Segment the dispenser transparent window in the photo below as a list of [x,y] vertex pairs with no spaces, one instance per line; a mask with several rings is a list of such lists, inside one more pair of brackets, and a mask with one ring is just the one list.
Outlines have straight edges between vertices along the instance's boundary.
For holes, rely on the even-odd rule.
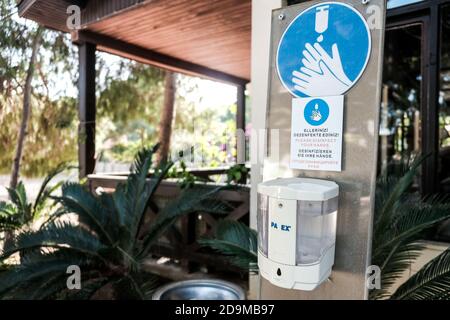
[[297,201],[297,227],[296,250],[296,264],[313,264],[318,262],[323,254],[335,243],[336,229],[336,220],[338,204],[338,197],[325,201]]
[[259,231],[258,234],[258,243],[259,249],[267,258],[268,252],[268,226],[269,204],[269,197],[264,195],[258,194],[258,202],[257,209],[258,207],[257,222],[257,227]]

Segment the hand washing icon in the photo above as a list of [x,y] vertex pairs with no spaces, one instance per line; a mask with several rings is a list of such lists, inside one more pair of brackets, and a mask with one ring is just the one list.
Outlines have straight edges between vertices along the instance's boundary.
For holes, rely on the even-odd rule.
[[322,118],[322,116],[319,110],[319,107],[317,103],[314,108],[316,109],[312,111],[311,119],[314,121],[320,121]]
[[313,99],[306,104],[304,111],[304,115],[305,121],[309,124],[313,126],[318,126],[326,122],[329,116],[330,109],[326,101],[322,99]]
[[[292,81],[295,85],[295,89],[308,96],[325,96],[335,94],[341,94],[347,91],[352,82],[345,73],[342,63],[338,46],[336,43],[332,44],[332,55],[330,56],[319,43],[323,41],[324,37],[323,34],[328,28],[329,19],[328,14],[329,5],[316,8],[316,20],[315,31],[320,34],[315,44],[306,43],[303,53],[302,62],[303,66],[298,70],[293,71],[293,76]],[[322,84],[326,84],[325,88]]]
[[349,5],[336,2],[322,2],[307,9],[299,14],[286,29],[278,45],[277,58],[277,71],[283,85],[296,97],[322,97],[343,95],[351,89],[362,75],[367,65],[370,56],[371,46],[370,30],[365,19],[356,9]]

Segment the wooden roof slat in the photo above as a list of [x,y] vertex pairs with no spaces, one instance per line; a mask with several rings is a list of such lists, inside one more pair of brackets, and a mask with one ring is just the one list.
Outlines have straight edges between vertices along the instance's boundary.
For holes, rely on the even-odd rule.
[[89,31],[81,31],[73,35],[75,42],[86,42],[97,43],[98,49],[102,51],[113,53],[123,57],[169,69],[178,72],[182,72],[196,76],[204,76],[211,79],[218,79],[224,82],[239,85],[243,85],[248,82],[246,79],[241,78],[228,74],[186,61],[163,55],[157,52],[123,42],[106,36],[93,33]]
[[[239,79],[250,79],[251,6],[251,0],[94,0],[90,0],[82,12],[82,30],[127,44],[172,58],[176,61],[188,62],[197,66]],[[22,0],[22,3],[28,2],[28,8],[23,14],[27,17],[47,26],[58,30],[67,31],[65,24],[67,3],[60,0]],[[105,51],[118,53],[117,48],[109,48],[103,43],[99,46]],[[150,63],[160,66],[160,62],[146,59],[146,63]],[[131,57],[134,55],[121,52],[121,56]],[[126,46],[122,46],[122,50],[126,50]]]
[[[138,12],[130,11],[120,16],[91,25],[89,29],[99,33],[115,34],[113,37],[175,57],[195,61],[202,61],[202,65],[222,71],[231,73],[246,79],[250,79],[250,43],[251,25],[249,21],[250,17],[243,17],[244,12],[248,13],[251,9],[251,2],[230,0],[226,1],[209,0],[213,5],[207,6],[209,10],[207,24],[204,20],[195,18],[205,7],[205,1],[201,1],[195,6],[190,6],[187,13],[180,4],[177,9],[170,13],[166,11],[165,6],[156,7]],[[178,4],[187,2],[187,0],[175,0]],[[179,42],[181,36],[183,40],[182,51]],[[136,23],[142,20],[148,17],[145,23]],[[220,6],[223,10],[212,10]],[[156,20],[154,16],[164,17]],[[152,6],[148,4],[144,8]]]

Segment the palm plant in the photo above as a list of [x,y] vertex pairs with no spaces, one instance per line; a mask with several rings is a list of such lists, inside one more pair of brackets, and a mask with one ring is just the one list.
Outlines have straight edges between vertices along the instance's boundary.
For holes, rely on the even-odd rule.
[[[74,183],[67,183],[62,186],[62,194],[57,201],[62,205],[56,216],[64,218],[67,214],[76,215],[81,223],[77,224],[60,218],[51,219],[39,231],[26,231],[19,234],[15,241],[2,252],[0,259],[5,259],[17,252],[25,250],[28,252],[20,265],[13,266],[0,274],[0,295],[4,298],[42,299],[59,297],[76,299],[107,296],[112,298],[146,299],[157,282],[157,277],[142,270],[143,263],[155,241],[182,215],[200,210],[208,212],[220,211],[224,208],[222,202],[215,199],[216,189],[192,188],[184,191],[178,198],[167,205],[157,216],[150,226],[144,225],[144,217],[147,207],[160,183],[173,163],[162,163],[156,169],[150,180],[146,179],[152,164],[152,157],[158,147],[141,150],[137,155],[126,183],[119,185],[112,194],[104,193],[97,197],[92,194],[81,185]],[[83,282],[81,290],[69,290],[66,285],[67,267],[75,265],[81,269]]]
[[231,220],[220,220],[216,227],[214,238],[210,239],[202,239],[198,241],[202,246],[209,247],[221,254],[229,257],[230,263],[243,270],[253,272],[258,272],[257,259],[257,232],[240,222]]
[[419,168],[425,157],[423,156],[406,165],[400,171],[400,175],[383,175],[377,181],[372,252],[372,264],[380,267],[381,273],[381,289],[371,291],[370,295],[371,299],[380,299],[390,297],[392,286],[397,280],[411,265],[423,249],[423,244],[419,241],[424,238],[426,232],[434,226],[450,217],[450,203],[446,197],[439,195],[428,196],[422,199],[418,194],[409,192],[416,176]]
[[30,226],[35,221],[46,213],[50,214],[53,207],[50,203],[52,194],[61,186],[61,182],[55,184],[51,186],[50,183],[57,175],[71,167],[64,163],[59,165],[46,176],[42,184],[35,200],[33,203],[29,202],[25,188],[22,182],[19,182],[16,188],[7,188],[10,200],[10,202],[0,201],[0,232],[13,232],[25,226]]
[[[419,255],[423,247],[420,241],[424,236],[425,232],[445,220],[450,218],[450,203],[447,198],[439,195],[431,196],[421,199],[419,194],[409,192],[419,169],[425,157],[420,157],[400,168],[399,175],[382,175],[377,182],[372,255],[372,264],[381,267],[381,289],[370,291],[370,299],[381,299],[385,298],[400,299],[445,299],[450,298],[450,249],[446,251],[423,267],[420,271],[401,285],[395,293],[391,295],[393,285],[397,280]],[[250,239],[255,239],[255,231],[242,224],[225,221],[218,227],[216,238],[202,241],[204,245],[212,248],[222,254],[229,256],[232,263],[247,270],[257,271],[257,248]]]
[[429,262],[399,287],[390,298],[397,300],[450,300],[450,250],[448,249],[434,259]]

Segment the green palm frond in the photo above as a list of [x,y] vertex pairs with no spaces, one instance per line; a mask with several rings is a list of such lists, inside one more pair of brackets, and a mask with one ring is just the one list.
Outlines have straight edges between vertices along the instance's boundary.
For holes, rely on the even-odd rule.
[[[134,161],[131,168],[132,175],[128,176],[130,180],[141,180],[146,178],[149,172],[152,165],[152,160],[153,156],[159,148],[159,144],[157,144],[152,147],[139,150],[135,157]],[[142,181],[141,182],[141,188],[143,188]]]
[[[37,281],[31,281],[30,285],[26,288],[24,288],[24,298],[28,300],[42,300],[51,299],[55,298],[58,294],[60,292],[67,289],[67,282],[68,274],[59,272],[53,275],[46,275]],[[21,297],[17,297],[17,293],[14,299],[22,299]]]
[[92,263],[92,259],[81,253],[66,252],[63,250],[55,252],[51,252],[46,254],[34,253],[30,253],[25,261],[19,265],[4,272],[0,273],[0,297],[5,298],[14,299],[16,295],[24,295],[23,291],[30,286],[37,290],[43,284],[42,282],[59,275],[63,275],[67,276],[66,272],[68,267],[72,265],[84,266]]
[[392,295],[391,299],[402,300],[435,300],[448,299],[450,295],[450,250],[446,250],[437,257],[425,265],[425,266],[398,288],[396,292]]
[[[114,218],[118,224],[123,226],[127,225],[126,221],[129,221],[129,216],[128,218],[127,214],[126,201],[127,203],[126,194],[126,188],[125,184],[119,183],[112,194],[101,194],[99,198],[105,208],[107,208],[114,212],[115,217]],[[131,230],[130,233],[131,235]]]
[[[225,201],[224,201],[218,197],[210,197],[212,198],[204,199],[204,200],[197,203],[193,209],[194,210],[198,212],[209,213],[215,215],[225,216],[231,213],[231,212],[236,208],[229,203]],[[191,188],[195,188],[195,185],[194,187]]]
[[392,215],[389,221],[389,227],[385,227],[382,234],[377,236],[374,240],[373,251],[373,256],[377,256],[387,249],[394,247],[400,243],[415,241],[421,238],[423,231],[433,226],[437,223],[444,221],[450,217],[450,203],[446,197],[436,195],[422,202],[414,203],[405,202],[397,207],[396,213]]
[[116,238],[125,252],[131,255],[136,244],[137,238],[148,206],[152,199],[155,192],[171,167],[172,163],[163,163],[158,166],[149,180],[148,175],[151,167],[153,154],[157,150],[157,146],[152,148],[144,149],[137,154],[136,159],[131,169],[132,171],[125,184],[121,184],[117,186],[115,192],[111,195],[104,195],[100,196],[100,200],[104,207],[109,209],[111,215],[115,216],[117,221],[118,231]]
[[445,196],[436,195],[412,205],[405,203],[403,207],[399,208],[393,218],[392,224],[395,229],[391,239],[383,245],[389,246],[391,242],[395,242],[399,239],[419,239],[423,238],[423,232],[441,222],[447,220],[450,216],[450,205],[449,198]]
[[409,192],[421,164],[426,156],[416,158],[413,162],[400,168],[400,176],[393,175],[389,176],[385,175],[380,177],[377,182],[374,222],[374,228],[372,252],[372,264],[379,266],[381,270],[381,289],[370,291],[371,299],[384,298],[390,296],[390,288],[403,274],[419,256],[423,246],[419,241],[424,238],[424,233],[438,223],[450,218],[450,203],[448,197],[437,195],[423,199],[417,194]]
[[7,188],[8,193],[11,201],[17,208],[17,212],[20,216],[22,223],[26,223],[32,219],[32,205],[28,201],[26,191],[24,186],[22,182],[19,182],[16,188]]
[[[50,298],[54,295],[59,291],[64,289],[65,285],[65,279],[63,279],[64,275],[67,279],[67,276],[61,272],[57,272],[55,273],[45,274],[39,277],[34,277],[29,281],[17,283],[16,285],[10,287],[2,295],[0,292],[0,300],[42,300]],[[10,279],[16,275],[9,275],[8,278]]]
[[79,266],[82,272],[81,279],[81,289],[68,289],[67,282],[69,275],[67,272],[55,272],[51,274],[45,274],[40,277],[35,277],[28,281],[19,284],[7,292],[7,298],[14,299],[38,300],[51,299],[60,299],[61,297],[65,299],[76,299],[77,296],[81,298],[85,294],[87,300],[90,296],[87,291],[94,290],[92,283],[99,279],[105,279],[100,277],[98,271],[91,271],[90,268],[94,265],[94,261],[86,258],[84,255],[79,255],[63,250],[59,250],[48,254],[42,254],[30,259],[29,255],[27,260],[37,264],[37,261],[48,261],[52,259],[65,260],[67,264],[66,271],[69,266],[75,265]]
[[53,193],[55,191],[61,187],[62,182],[57,183],[53,186],[49,186],[50,182],[58,175],[63,172],[76,167],[71,166],[66,163],[61,163],[51,170],[48,174],[44,179],[41,185],[35,201],[33,207],[33,215],[37,218],[42,210],[46,207],[47,201]]
[[131,273],[118,278],[111,282],[113,290],[115,294],[114,298],[117,299],[150,300],[153,292],[158,286],[160,280],[158,276],[150,274]]
[[156,168],[155,172],[152,176],[147,185],[146,200],[141,207],[138,207],[138,211],[136,216],[133,222],[133,239],[137,240],[139,230],[146,212],[147,208],[152,200],[154,194],[162,181],[166,176],[173,164],[171,161],[167,163],[162,163]]
[[102,241],[109,243],[111,246],[115,241],[115,236],[117,233],[117,221],[115,221],[113,212],[109,212],[94,195],[85,189],[82,185],[75,183],[65,183],[62,188],[62,196],[56,199],[63,205],[67,212],[76,213],[86,225],[89,228],[96,232]]
[[128,289],[133,290],[133,295],[137,294],[137,298],[141,300],[151,300],[153,293],[160,284],[161,281],[159,277],[151,274],[133,273],[126,278],[129,282],[130,288]]
[[153,275],[149,275],[147,274],[143,276],[142,274],[139,274],[133,277],[138,277],[137,281],[135,281],[139,284],[140,288],[140,292],[142,293],[142,299],[145,300],[151,300],[154,292],[161,284],[161,279],[158,277]]
[[377,186],[378,191],[375,209],[374,226],[374,236],[380,233],[380,230],[383,230],[390,225],[391,218],[402,199],[413,183],[417,173],[418,169],[427,156],[421,156],[415,159],[407,171],[396,181],[392,181],[393,178],[382,177]]
[[[42,229],[46,227],[48,225],[53,223],[63,216],[67,214],[73,213],[68,209],[63,206],[58,206],[55,211],[53,211],[51,215],[46,218],[41,224],[39,228]],[[52,197],[56,200],[59,200],[55,197]]]
[[11,204],[3,201],[0,201],[0,215],[2,216],[6,216],[13,215],[17,213],[17,208]]
[[372,296],[384,296],[388,293],[389,288],[402,274],[418,256],[422,249],[421,245],[417,243],[423,236],[424,232],[438,223],[444,221],[450,217],[450,204],[446,198],[441,196],[433,196],[423,202],[410,202],[404,199],[402,204],[397,206],[396,212],[391,217],[389,226],[382,229],[382,234],[378,234],[374,239],[373,246],[372,263],[380,267],[382,275],[382,290],[373,291]]
[[116,243],[117,243],[123,246],[124,243],[129,243],[132,236],[130,228],[127,224],[120,211],[125,211],[123,207],[125,203],[125,197],[121,198],[121,195],[124,195],[120,190],[123,185],[119,185],[114,193],[103,193],[96,198],[99,202],[101,206],[105,209],[108,214],[112,216],[111,223],[115,223],[114,230]]
[[24,251],[28,251],[34,249],[52,248],[57,249],[62,249],[91,256],[93,258],[103,259],[99,252],[103,249],[106,249],[106,246],[100,242],[96,235],[82,228],[70,224],[66,222],[56,221],[37,231],[24,231],[12,242],[6,245],[0,256],[0,260],[6,259],[8,257],[17,252]]
[[[203,207],[202,203],[216,198],[217,193],[223,188],[219,187],[212,189],[205,186],[196,186],[195,188],[185,189],[177,199],[167,204],[161,212],[157,216],[143,240],[142,243],[142,247],[137,255],[140,259],[144,258],[149,252],[151,247],[160,236],[180,217],[198,211],[198,207]],[[209,210],[213,210],[215,208],[209,208]]]
[[3,202],[0,202],[0,232],[3,232],[16,229],[20,227],[21,223],[20,218],[17,212],[17,207],[9,203],[5,202],[1,201]]
[[136,229],[142,213],[144,212],[150,192],[147,182],[147,178],[152,164],[152,158],[158,147],[158,145],[152,148],[144,148],[143,150],[139,151],[131,168],[131,173],[128,177],[125,190],[126,200],[125,204],[126,212],[124,218],[130,221],[128,224],[131,228],[133,235],[137,233]]
[[24,211],[29,205],[28,201],[24,184],[20,181],[15,188],[7,188],[8,193],[9,197],[13,204],[14,204],[19,208],[20,208]]
[[131,253],[134,246],[147,208],[156,190],[172,165],[172,162],[160,164],[156,169],[151,179],[147,179],[152,165],[152,158],[158,147],[158,145],[152,148],[145,148],[138,153],[131,169],[131,173],[128,178],[125,184],[122,184],[117,187],[111,198],[106,197],[101,201],[104,201],[107,207],[115,207],[113,212],[120,223],[122,236],[122,245],[127,252]]
[[82,285],[80,290],[66,290],[62,293],[58,295],[58,299],[71,300],[87,300],[91,299],[94,294],[101,288],[111,281],[111,278],[107,277],[103,277],[99,276],[90,278],[88,274],[87,279],[83,279],[86,277],[83,271],[83,278]]
[[0,202],[0,231],[11,231],[16,230],[28,225],[29,226],[35,219],[39,218],[44,209],[52,213],[53,206],[48,206],[48,199],[50,199],[52,194],[61,186],[61,182],[49,187],[49,184],[56,175],[71,167],[64,164],[61,164],[49,173],[45,178],[41,186],[34,204],[28,202],[26,191],[23,183],[19,182],[15,188],[7,188],[8,193],[9,195],[10,203]]
[[[241,187],[234,185],[224,185],[212,192],[212,194],[196,204],[195,210],[199,212],[203,212],[208,213],[215,215],[229,215],[232,211],[236,209],[229,201],[224,201],[222,196],[222,192],[226,192],[228,190],[238,191]],[[195,184],[190,187],[194,189],[197,188],[205,188],[200,184]]]
[[245,270],[256,271],[258,270],[257,263],[257,232],[245,225],[239,222],[230,220],[221,220],[218,224],[216,229],[215,238],[213,239],[202,239],[199,241],[201,245],[210,247],[222,254],[230,256],[230,262],[240,268]]
[[[198,186],[183,192],[178,199],[172,201],[161,210],[151,225],[147,233],[142,232],[144,216],[156,190],[172,165],[172,163],[161,164],[148,180],[153,157],[156,147],[140,151],[133,165],[132,172],[126,182],[119,185],[112,194],[104,193],[98,196],[91,193],[80,184],[70,183],[63,183],[61,197],[55,197],[51,195],[57,186],[50,187],[49,182],[62,168],[56,168],[44,182],[37,200],[33,208],[37,211],[48,208],[47,198],[54,199],[59,206],[51,209],[52,215],[38,230],[22,229],[16,238],[8,244],[0,255],[0,261],[4,261],[16,253],[20,253],[20,265],[11,265],[0,273],[0,296],[5,298],[58,299],[99,297],[110,289],[119,298],[149,299],[158,282],[157,276],[142,273],[139,262],[146,257],[155,241],[181,216],[199,211],[215,214],[223,214],[230,211],[234,207],[217,199],[217,193],[222,189]],[[13,202],[11,206],[0,204],[0,218],[15,212],[27,205],[25,190],[22,185],[11,191]],[[83,289],[75,292],[67,289],[64,279],[67,279],[67,265],[78,265],[82,270],[85,281]],[[72,214],[77,216],[79,224],[69,223],[65,218],[72,219]],[[138,238],[139,234],[144,234],[144,238]]]
[[391,294],[390,288],[404,273],[404,271],[409,269],[414,261],[420,256],[420,254],[424,247],[421,243],[412,243],[408,244],[402,244],[394,247],[392,251],[376,257],[372,260],[372,264],[380,267],[381,273],[381,288],[370,291],[370,299],[383,299],[389,297]]

